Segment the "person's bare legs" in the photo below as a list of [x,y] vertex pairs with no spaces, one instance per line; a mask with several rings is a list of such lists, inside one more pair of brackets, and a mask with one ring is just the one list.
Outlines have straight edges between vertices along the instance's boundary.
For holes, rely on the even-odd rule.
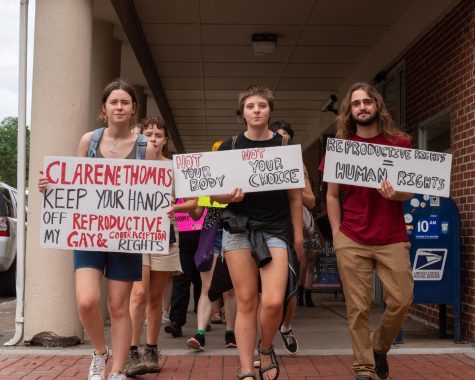
[[315,258],[316,260],[315,254],[308,256],[307,265],[306,270],[304,274],[305,281],[304,286],[307,289],[312,289],[313,287],[313,283],[315,268]]
[[150,273],[149,299],[146,310],[147,318],[147,344],[152,345],[157,345],[161,326],[162,316],[162,301],[165,289],[167,285],[172,272],[152,271]]
[[130,312],[132,323],[132,336],[131,345],[136,346],[140,346],[140,340],[145,318],[146,308],[149,296],[150,282],[150,267],[144,265],[142,268],[142,281],[137,281],[133,283],[130,299]]
[[226,329],[229,330],[234,330],[235,326],[236,314],[237,311],[236,300],[234,289],[232,289],[224,293],[223,292],[224,309],[225,313]]
[[111,319],[111,332],[113,356],[113,360],[112,371],[124,371],[130,344],[132,337],[132,323],[129,311],[130,296],[133,283],[132,281],[121,281],[108,279],[107,283],[108,307]]
[[[261,334],[260,349],[267,350],[272,347],[274,337],[280,325],[283,315],[283,307],[288,277],[288,254],[286,249],[280,248],[269,248],[272,256],[272,260],[260,270],[262,289],[260,319]],[[277,373],[277,369],[271,369],[263,374],[264,380],[271,380],[275,379]],[[272,361],[270,355],[261,355],[261,368],[267,367]]]
[[293,320],[297,306],[297,300],[295,296],[292,296],[287,306],[286,313],[283,320],[282,325],[287,329],[289,329]]
[[212,302],[212,304],[210,322],[213,323],[220,323],[223,319],[223,317],[221,309],[221,303],[220,299],[218,299]]
[[253,360],[256,341],[257,316],[258,296],[258,284],[257,280],[258,276],[258,270],[254,259],[251,255],[250,249],[242,249],[238,250],[225,251],[225,256],[227,264],[234,287],[236,298],[237,311],[235,323],[235,333],[242,372],[253,372]]
[[210,287],[212,276],[217,259],[217,255],[213,255],[213,262],[212,266],[210,270],[206,272],[200,272],[201,281],[202,283],[201,292],[198,304],[197,313],[197,330],[205,330],[207,326],[211,313],[212,308],[212,304],[208,296],[208,292]]
[[174,276],[170,275],[164,289],[162,299],[162,316],[164,311],[165,312],[169,313],[170,308],[171,304],[171,300],[173,285],[173,277]]
[[101,271],[91,268],[80,268],[75,271],[76,289],[76,301],[80,319],[84,328],[91,340],[93,346],[97,354],[102,354],[106,352],[106,346],[104,334],[104,323],[102,314],[100,308],[101,283],[103,275]]

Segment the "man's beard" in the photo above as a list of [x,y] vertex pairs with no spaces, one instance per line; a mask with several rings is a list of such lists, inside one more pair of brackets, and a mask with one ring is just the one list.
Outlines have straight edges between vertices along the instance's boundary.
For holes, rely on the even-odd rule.
[[363,119],[355,118],[352,114],[351,117],[352,119],[357,125],[365,127],[368,126],[372,125],[377,119],[378,117],[377,113],[375,113],[369,117],[365,119]]

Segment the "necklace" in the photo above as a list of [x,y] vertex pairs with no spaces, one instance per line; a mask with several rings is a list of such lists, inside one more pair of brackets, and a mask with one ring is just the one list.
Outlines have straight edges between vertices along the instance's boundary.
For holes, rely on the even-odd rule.
[[114,142],[111,147],[110,146],[109,152],[114,153],[116,153],[118,148],[118,145],[119,141],[115,142]]
[[123,137],[120,138],[113,142],[112,143],[111,147],[109,148],[109,152],[114,153],[116,153],[117,152],[119,148],[119,143],[125,138]]

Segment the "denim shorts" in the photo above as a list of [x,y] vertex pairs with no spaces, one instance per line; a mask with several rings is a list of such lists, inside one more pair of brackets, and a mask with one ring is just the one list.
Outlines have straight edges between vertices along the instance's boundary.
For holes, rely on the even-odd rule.
[[[223,244],[223,250],[224,252],[232,250],[245,249],[251,249],[251,245],[247,233],[242,233],[232,234],[225,230],[223,230],[223,238],[222,236]],[[285,241],[271,235],[267,233],[264,233],[264,237],[267,245],[270,248],[280,248],[287,249],[287,245]]]
[[222,242],[223,230],[218,230],[215,236],[214,242],[213,245],[213,253],[217,254],[221,254],[222,250]]
[[104,273],[104,276],[109,279],[123,281],[140,281],[142,278],[142,255],[140,254],[113,252],[90,251],[80,250],[74,250],[73,254],[75,271],[80,268],[91,268],[96,269]]

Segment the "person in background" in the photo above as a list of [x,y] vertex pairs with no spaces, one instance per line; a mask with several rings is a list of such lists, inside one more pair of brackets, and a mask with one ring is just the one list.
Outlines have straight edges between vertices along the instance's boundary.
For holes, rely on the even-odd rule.
[[[181,273],[181,267],[176,236],[176,223],[173,217],[173,211],[188,211],[187,207],[191,202],[178,205],[173,205],[170,213],[171,221],[169,253],[165,255],[157,254],[144,254],[142,266],[142,280],[134,282],[130,302],[130,312],[132,320],[132,339],[125,371],[126,376],[134,376],[149,373],[155,373],[160,371],[158,343],[162,317],[162,301],[164,292],[170,278]],[[156,160],[168,161],[163,152],[168,140],[168,129],[162,119],[155,117],[142,120],[142,133],[155,148]],[[140,339],[146,315],[147,321],[146,345],[142,354],[140,351]]]
[[[187,340],[187,346],[198,351],[204,350],[205,344],[205,332],[212,310],[212,303],[209,299],[208,294],[215,265],[218,258],[222,251],[222,230],[221,216],[224,208],[216,207],[207,207],[207,211],[201,236],[202,239],[205,235],[205,229],[209,230],[214,223],[218,224],[216,235],[214,236],[213,251],[213,262],[210,270],[206,271],[200,272],[202,286],[200,298],[198,303],[197,318],[197,330],[195,335]],[[236,313],[236,303],[234,293],[232,289],[223,294],[226,318],[225,348],[236,348],[236,341],[234,332],[234,328]],[[196,209],[190,215],[195,220],[199,219],[206,208],[197,205]],[[223,141],[219,140],[213,144],[212,151],[217,151]]]
[[[201,290],[201,283],[200,274],[195,265],[194,260],[194,255],[197,249],[201,230],[192,230],[190,231],[179,231],[179,254],[182,271],[180,275],[173,277],[172,292],[169,319],[170,322],[165,325],[164,331],[169,334],[174,338],[183,336],[182,327],[186,324],[187,312],[190,299],[190,288],[193,283],[194,308],[196,313]],[[178,199],[176,207],[183,203]],[[191,200],[183,201],[187,202]]]
[[[328,183],[327,200],[327,208],[333,236],[333,243],[336,253],[338,267],[343,287],[347,311],[347,316],[352,342],[354,360],[352,365],[358,380],[374,379],[375,375],[384,380],[390,375],[387,354],[402,325],[406,313],[412,302],[413,296],[413,282],[409,254],[409,245],[403,214],[402,201],[410,199],[413,194],[396,191],[388,180],[383,180],[379,189],[333,183]],[[337,119],[337,138],[373,144],[380,144],[407,148],[411,147],[409,136],[396,128],[382,97],[373,86],[366,83],[353,84],[342,101]],[[372,297],[372,279],[374,269],[383,284],[385,308],[384,313],[376,330],[370,334],[369,325],[369,314]],[[344,200],[340,206],[340,189],[344,190]],[[324,171],[324,160],[320,166],[320,171]]]
[[[287,307],[285,316],[279,331],[285,347],[290,354],[296,354],[298,350],[298,341],[294,334],[291,323],[294,317],[297,305],[303,306],[304,285],[308,285],[305,289],[305,302],[306,306],[313,307],[314,305],[311,298],[314,267],[315,259],[311,251],[305,249],[305,255],[299,264],[298,285],[298,289],[297,298],[292,297]],[[309,179],[308,172],[304,164],[305,187],[302,190],[302,198],[303,206],[310,210],[315,207],[315,197],[313,193]],[[273,122],[270,126],[270,129],[289,139],[294,139],[294,133],[291,124],[283,120]],[[309,246],[308,238],[306,237],[304,241],[304,248]],[[306,279],[310,273],[310,280]]]
[[[88,375],[88,380],[103,380],[105,376],[105,367],[110,354],[104,335],[104,323],[100,307],[100,299],[102,278],[106,277],[107,297],[107,304],[111,320],[111,333],[113,356],[112,372],[108,375],[110,380],[126,380],[124,370],[132,334],[132,324],[129,312],[129,301],[133,283],[142,278],[142,255],[122,252],[103,252],[80,250],[74,250],[73,254],[76,285],[76,301],[80,318],[94,348]],[[85,134],[81,137],[77,151],[77,157],[94,157],[108,160],[121,159],[143,159],[152,160],[156,157],[154,147],[142,136],[138,136],[130,130],[134,124],[137,111],[137,99],[133,87],[121,79],[117,79],[108,84],[104,89],[101,97],[100,116],[106,127]],[[38,182],[39,191],[44,192],[49,183],[47,177],[41,177]]]

